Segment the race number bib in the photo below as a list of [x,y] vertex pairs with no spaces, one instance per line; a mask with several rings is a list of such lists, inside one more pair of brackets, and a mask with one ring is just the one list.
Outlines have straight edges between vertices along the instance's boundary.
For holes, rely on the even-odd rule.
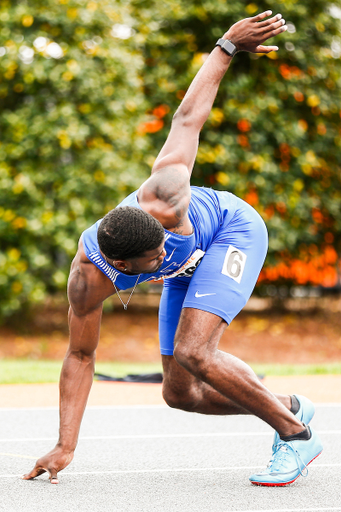
[[203,250],[197,249],[192,255],[186,262],[186,263],[174,272],[168,275],[165,275],[157,280],[166,279],[177,277],[191,277],[196,269],[200,263],[205,253]]
[[238,249],[237,249],[231,245],[228,250],[226,254],[221,273],[233,279],[240,284],[243,273],[245,266],[247,255]]

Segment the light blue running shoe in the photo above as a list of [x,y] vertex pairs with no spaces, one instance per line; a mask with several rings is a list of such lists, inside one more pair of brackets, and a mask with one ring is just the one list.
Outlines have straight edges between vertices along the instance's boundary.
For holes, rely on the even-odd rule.
[[307,467],[321,452],[323,448],[320,439],[311,427],[307,427],[311,433],[311,438],[308,440],[298,440],[287,442],[280,440],[276,446],[276,450],[271,459],[266,469],[259,473],[252,475],[249,479],[253,485],[268,486],[285,486],[292,483],[301,475],[304,477],[308,476],[308,471]]
[[[295,413],[296,418],[306,425],[308,425],[312,419],[315,413],[315,407],[313,403],[307,398],[303,396],[299,395],[294,395],[297,399],[300,405],[300,407],[296,414]],[[280,437],[277,431],[275,431],[272,448],[272,454],[275,454],[276,446],[280,440]]]

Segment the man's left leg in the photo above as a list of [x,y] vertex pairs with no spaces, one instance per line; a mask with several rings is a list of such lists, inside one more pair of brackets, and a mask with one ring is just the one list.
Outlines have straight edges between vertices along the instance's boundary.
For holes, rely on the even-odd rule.
[[[232,414],[241,414],[244,410],[246,414],[253,414],[264,420],[282,435],[287,436],[301,432],[304,428],[301,422],[289,411],[290,405],[290,397],[277,398],[261,383],[256,375],[248,365],[239,359],[218,349],[219,340],[226,327],[226,323],[218,316],[208,312],[190,308],[183,308],[175,337],[174,358],[188,372],[227,399],[226,405],[230,404]],[[198,412],[205,412],[209,414],[218,414],[210,410],[209,393],[206,388],[207,401],[201,403],[201,411],[198,410],[198,404],[195,409]],[[219,402],[219,396],[212,392],[211,398]],[[166,383],[168,378],[166,373]]]
[[[163,396],[166,402],[170,407],[192,412],[210,415],[247,415],[251,414],[250,412],[223,395],[208,384],[195,376],[178,363],[173,355],[162,355],[163,373]],[[282,395],[276,394],[275,397],[290,411],[292,407],[292,398],[288,395]],[[226,327],[226,323],[222,322],[220,327],[215,334],[218,343],[221,336]]]
[[273,455],[267,468],[263,471],[250,477],[250,481],[255,485],[272,486],[281,486],[290,484],[306,472],[306,466],[321,453],[322,449],[321,441],[315,432],[300,421],[268,390],[263,385],[248,365],[231,355],[218,350],[218,342],[224,329],[221,325],[223,321],[217,316],[211,313],[192,308],[183,308],[175,338],[174,356],[177,362],[193,375],[207,384],[215,390],[244,409],[264,420],[276,430],[281,436],[273,450]]

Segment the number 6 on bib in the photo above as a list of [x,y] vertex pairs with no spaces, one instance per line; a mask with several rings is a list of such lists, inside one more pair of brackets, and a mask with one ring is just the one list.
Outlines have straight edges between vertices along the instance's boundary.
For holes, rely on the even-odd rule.
[[247,257],[247,255],[238,249],[230,245],[225,257],[221,273],[235,280],[236,282],[240,283],[243,273]]

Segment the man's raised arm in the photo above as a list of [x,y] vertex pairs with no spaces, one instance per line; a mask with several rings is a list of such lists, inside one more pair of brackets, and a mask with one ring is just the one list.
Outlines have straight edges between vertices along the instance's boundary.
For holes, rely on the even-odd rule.
[[[156,218],[168,229],[187,234],[190,229],[187,213],[190,197],[190,191],[189,182],[198,148],[200,130],[210,114],[220,83],[230,64],[232,57],[217,46],[211,53],[195,77],[173,118],[170,133],[154,164],[150,178],[141,187],[138,194],[139,203],[144,210],[150,213]],[[285,31],[287,27],[280,13],[270,18],[272,11],[266,11],[254,17],[242,20],[233,25],[223,36],[223,40],[231,41],[227,46],[238,51],[246,51],[254,53],[267,53],[278,50],[278,46],[263,46],[265,41]]]
[[[184,165],[191,174],[196,156],[200,131],[210,113],[221,81],[231,62],[232,58],[218,46],[210,54],[192,82],[186,94],[174,116],[170,133],[153,166],[152,174],[170,165]],[[267,11],[251,18],[247,18],[236,23],[221,38],[229,41],[235,46],[237,51],[245,51],[253,53],[267,53],[278,50],[278,46],[263,46],[265,41],[287,30],[286,26],[281,13],[269,18],[273,12]]]

